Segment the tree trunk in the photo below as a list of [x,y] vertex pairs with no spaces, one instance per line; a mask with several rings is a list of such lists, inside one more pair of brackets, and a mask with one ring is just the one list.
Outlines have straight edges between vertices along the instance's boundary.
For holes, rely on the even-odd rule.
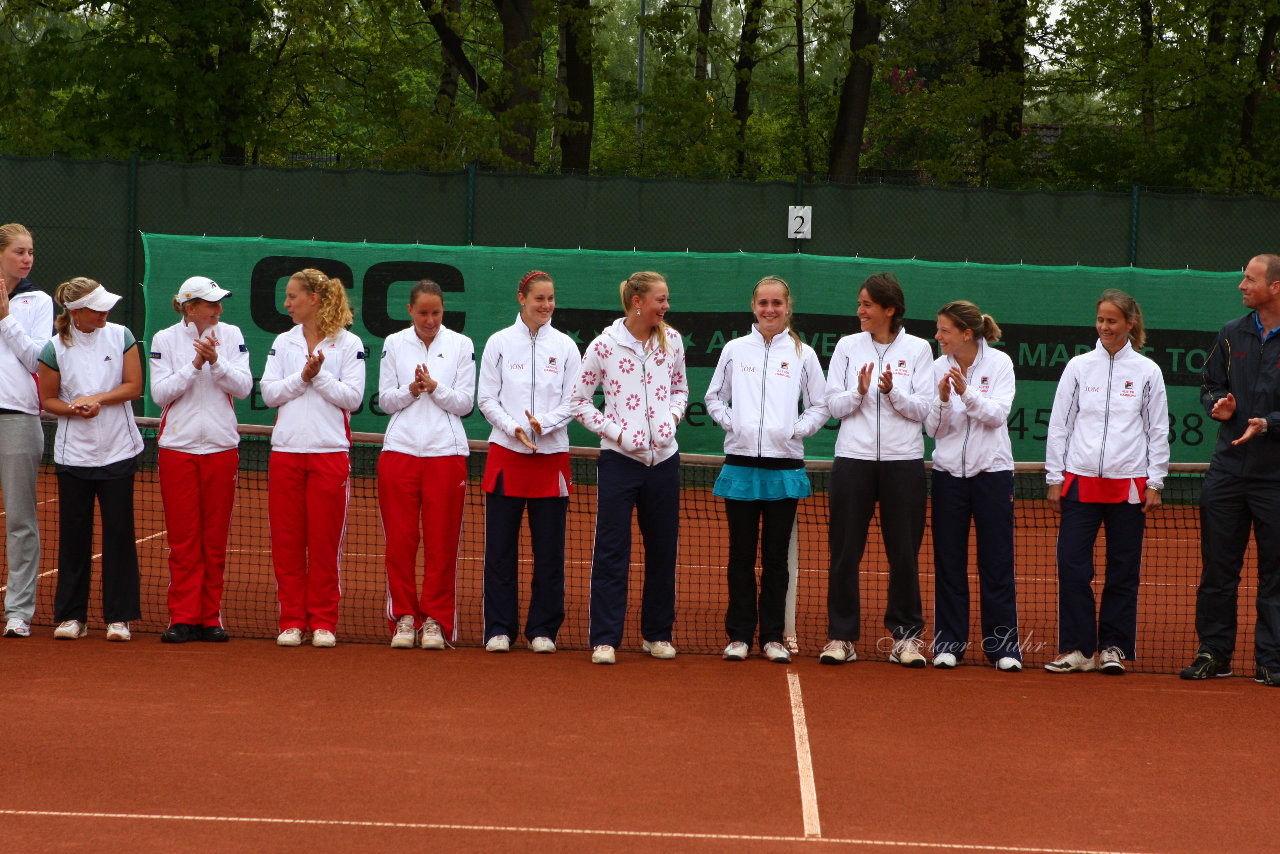
[[800,127],[800,136],[802,153],[806,173],[813,173],[812,149],[810,144],[809,121],[807,102],[806,51],[803,15],[804,11],[804,0],[795,0],[795,19],[797,54],[797,111]]
[[763,0],[746,0],[742,30],[739,45],[739,55],[735,67],[735,83],[733,103],[733,115],[737,125],[738,146],[737,161],[737,172],[740,177],[745,175],[747,125],[751,112],[750,106],[751,80],[754,68],[758,61],[756,50],[763,4]]
[[853,24],[850,33],[851,67],[842,85],[827,174],[832,178],[856,178],[859,173],[859,163],[869,105],[874,66],[872,59],[873,48],[877,44],[882,25],[882,19],[870,11],[868,0],[857,0],[854,7]]
[[[435,109],[436,114],[444,114],[449,112],[456,104],[458,85],[461,69],[450,51],[441,46],[442,58],[445,66],[438,85]],[[461,0],[443,0],[448,14],[452,18],[460,14],[461,10]]]
[[705,81],[708,77],[710,34],[711,25],[713,14],[713,0],[699,0],[697,24],[694,77],[695,81]]
[[991,88],[991,98],[986,111],[980,118],[979,125],[983,154],[980,169],[985,175],[987,154],[998,145],[1021,138],[1025,84],[1025,63],[1024,50],[1026,34],[1027,0],[993,0],[994,16],[988,35],[981,40],[978,47],[978,66],[981,74]]
[[584,172],[589,171],[594,123],[594,71],[592,62],[593,46],[590,0],[561,0],[561,29],[563,40],[565,93],[567,98],[567,107],[561,141],[561,172]]
[[533,84],[538,80],[537,58],[539,45],[534,27],[534,0],[494,0],[503,33],[503,68],[500,84],[495,87],[483,78],[465,54],[463,40],[451,24],[455,17],[448,13],[437,0],[418,0],[441,42],[442,51],[458,66],[461,78],[471,86],[479,101],[484,104],[498,122],[499,148],[505,158],[520,166],[533,166],[535,162],[538,93]]
[[1257,114],[1262,95],[1268,84],[1268,76],[1276,47],[1277,35],[1280,30],[1280,14],[1271,14],[1265,21],[1255,67],[1256,71],[1255,84],[1245,99],[1240,129],[1241,146],[1252,156],[1256,158],[1259,154],[1254,136]]
[[1140,0],[1138,7],[1140,34],[1141,79],[1140,100],[1140,115],[1144,139],[1149,142],[1154,141],[1155,135],[1155,97],[1152,83],[1150,79],[1152,58],[1155,47],[1155,33],[1152,4],[1151,0]]

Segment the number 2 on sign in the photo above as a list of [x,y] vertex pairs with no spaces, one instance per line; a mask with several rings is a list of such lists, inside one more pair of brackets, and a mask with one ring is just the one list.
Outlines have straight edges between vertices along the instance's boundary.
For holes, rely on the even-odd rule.
[[788,237],[792,239],[812,239],[812,206],[789,206],[789,214]]

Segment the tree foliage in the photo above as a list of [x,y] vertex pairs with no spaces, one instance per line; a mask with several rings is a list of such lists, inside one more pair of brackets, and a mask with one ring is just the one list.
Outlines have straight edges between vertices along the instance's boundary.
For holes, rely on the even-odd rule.
[[201,159],[236,163],[373,165],[441,170],[477,163],[485,168],[789,179],[797,175],[978,183],[1181,186],[1224,192],[1280,191],[1280,0],[793,0],[219,0],[7,0],[0,12],[0,151]]

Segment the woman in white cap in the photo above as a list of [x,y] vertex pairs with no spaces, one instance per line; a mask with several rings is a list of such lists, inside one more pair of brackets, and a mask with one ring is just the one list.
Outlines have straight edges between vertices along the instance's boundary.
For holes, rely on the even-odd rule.
[[40,552],[36,489],[45,436],[39,419],[40,397],[30,378],[38,371],[38,358],[51,333],[53,324],[53,301],[27,279],[34,260],[32,236],[25,227],[15,222],[0,226],[0,482],[6,531],[8,573],[5,597],[5,637],[28,637],[35,608]]
[[78,277],[58,285],[53,298],[64,308],[54,322],[55,334],[40,354],[39,389],[43,408],[58,418],[53,455],[59,490],[59,569],[55,597],[56,639],[76,639],[86,636],[91,574],[94,500],[98,503],[102,521],[102,602],[107,641],[129,641],[129,622],[140,617],[138,560],[133,519],[133,479],[143,444],[130,403],[142,395],[142,369],[135,338],[127,327],[107,322],[108,311],[121,299],[90,278]]
[[220,322],[223,300],[231,294],[207,277],[197,276],[186,279],[172,302],[182,321],[155,334],[150,347],[150,377],[152,397],[162,410],[159,446],[159,475],[169,547],[170,580],[167,591],[170,624],[160,639],[168,644],[195,641],[223,642],[229,639],[220,614],[227,544],[237,482],[239,438],[233,400],[246,398],[252,386],[248,349],[238,327]]

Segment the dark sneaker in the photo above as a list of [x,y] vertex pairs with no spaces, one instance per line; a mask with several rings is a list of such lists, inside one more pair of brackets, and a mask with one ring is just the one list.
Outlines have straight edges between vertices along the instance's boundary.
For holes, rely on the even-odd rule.
[[1280,670],[1271,669],[1258,663],[1255,667],[1255,681],[1266,686],[1273,687],[1280,687]]
[[162,643],[184,643],[197,640],[200,640],[200,628],[193,625],[179,623],[175,623],[168,628],[161,636]]
[[207,642],[213,642],[220,643],[229,641],[230,637],[226,630],[221,626],[204,626],[201,630],[200,640]]
[[1231,670],[1227,663],[1217,659],[1208,651],[1203,649],[1198,651],[1193,662],[1180,672],[1180,678],[1186,680],[1201,680],[1213,677],[1226,677],[1231,675]]

